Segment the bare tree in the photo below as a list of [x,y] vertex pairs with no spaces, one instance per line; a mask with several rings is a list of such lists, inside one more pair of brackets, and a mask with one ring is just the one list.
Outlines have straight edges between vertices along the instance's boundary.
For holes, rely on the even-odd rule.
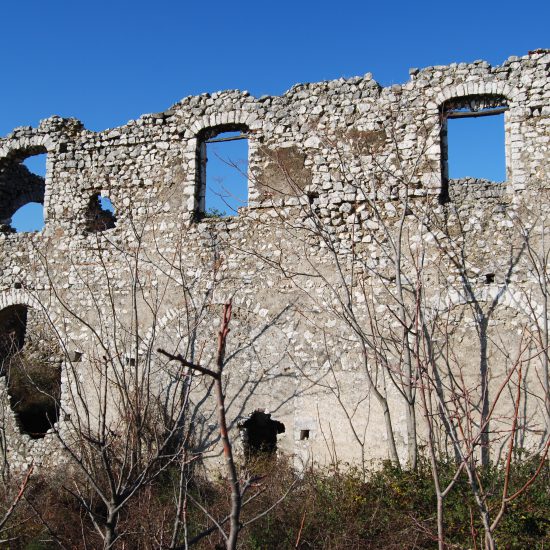
[[[82,242],[82,252],[88,261],[70,263],[71,285],[64,285],[46,249],[34,249],[35,269],[45,275],[45,291],[37,291],[22,279],[22,287],[50,332],[61,359],[63,387],[59,395],[50,395],[58,409],[58,418],[50,419],[47,438],[59,451],[63,466],[54,463],[49,466],[67,468],[60,486],[77,501],[87,518],[82,527],[83,544],[96,544],[98,538],[105,549],[119,546],[136,535],[127,530],[136,503],[164,478],[173,478],[176,488],[173,505],[167,507],[157,534],[147,533],[163,547],[190,547],[218,529],[221,537],[226,525],[230,525],[227,541],[233,549],[241,529],[240,506],[247,504],[263,491],[259,480],[245,469],[238,473],[228,436],[242,410],[235,403],[238,396],[233,394],[230,403],[236,409],[229,422],[225,410],[212,406],[212,392],[220,399],[225,398],[220,375],[227,360],[224,353],[232,307],[227,307],[217,347],[211,329],[214,293],[222,284],[223,251],[214,238],[191,271],[183,226],[168,248],[155,212],[149,212],[147,219],[138,224],[129,219],[131,247],[124,244],[109,232],[95,232]],[[226,517],[218,518],[189,490],[199,482],[197,465],[206,454],[216,455],[218,441],[229,456],[233,511]],[[53,538],[63,539],[33,499],[28,503]],[[188,525],[187,507],[199,509],[207,519],[208,526]],[[220,372],[215,377],[199,376],[201,361],[214,354],[217,371],[204,367],[206,373]],[[171,361],[156,349],[169,347],[185,361]],[[34,390],[39,389],[32,371],[23,369]],[[229,358],[235,361],[239,353],[239,347],[233,347]],[[227,293],[235,293],[235,282],[227,282]],[[215,425],[224,427],[217,435],[211,421],[218,414]],[[246,385],[241,386],[243,404],[247,404]],[[253,348],[250,339],[240,345]],[[270,323],[258,329],[260,336]],[[25,339],[33,338],[29,330]]]
[[[439,546],[445,547],[443,502],[461,475],[467,476],[485,532],[485,547],[494,548],[494,532],[510,502],[528,490],[540,471],[548,452],[548,256],[544,215],[528,214],[515,206],[510,209],[513,225],[500,245],[502,282],[492,286],[494,274],[480,277],[475,255],[476,247],[460,209],[451,203],[440,204],[437,196],[419,192],[419,179],[438,130],[437,124],[420,132],[416,149],[406,156],[400,153],[399,113],[375,141],[371,129],[366,145],[353,133],[327,136],[327,131],[312,129],[339,170],[340,179],[357,200],[331,211],[315,189],[303,184],[277,152],[266,148],[264,153],[280,170],[288,189],[286,210],[274,217],[273,225],[284,229],[292,246],[281,243],[279,255],[261,258],[271,267],[279,270],[301,292],[305,300],[297,308],[315,330],[320,342],[328,340],[322,319],[333,317],[350,330],[342,345],[359,348],[369,393],[380,405],[385,421],[389,455],[396,464],[400,463],[394,432],[395,403],[388,400],[388,386],[396,388],[406,405],[408,467],[416,467],[418,441],[426,440],[437,499]],[[542,457],[533,477],[516,493],[509,494],[509,477],[519,443],[540,425],[536,410],[529,422],[526,411],[542,399],[540,410],[546,422],[538,448]],[[356,409],[342,393],[335,371],[341,351],[325,345],[329,366],[327,375],[307,378],[313,384],[332,393],[349,424],[355,440],[364,453],[365,432],[356,429]],[[508,288],[521,270],[526,268],[535,284],[523,293],[523,322],[536,328],[519,336],[505,333],[499,315],[510,303]],[[500,508],[496,512],[487,506],[487,492],[480,481],[484,470],[500,456],[504,458],[505,477]],[[456,462],[455,474],[446,486],[441,485],[440,462],[450,455]],[[458,296],[457,308],[444,314],[441,307],[450,295]],[[477,354],[472,357],[460,342],[462,332],[472,330],[466,342]],[[260,179],[255,182],[277,197],[282,192]],[[420,412],[425,422],[419,436],[416,414]],[[304,315],[305,304],[313,304],[311,316]],[[311,280],[326,293],[313,293]],[[365,253],[365,241],[371,243],[372,257]]]
[[[191,373],[169,364],[156,353],[156,347],[168,338],[193,360],[197,351],[197,332],[209,304],[212,290],[206,280],[201,291],[194,291],[199,279],[188,276],[183,262],[181,241],[176,243],[170,255],[159,256],[155,235],[145,234],[146,223],[153,225],[154,213],[142,224],[129,224],[133,247],[122,246],[108,233],[97,232],[86,239],[83,251],[90,261],[71,265],[72,286],[62,285],[46,250],[37,247],[34,251],[37,267],[46,276],[47,292],[40,292],[22,282],[34,309],[38,311],[50,338],[39,338],[29,330],[21,335],[20,341],[39,340],[43,346],[53,342],[63,363],[63,391],[59,393],[40,387],[30,366],[21,368],[24,378],[36,392],[43,394],[54,402],[58,412],[55,418],[49,418],[49,439],[68,469],[62,488],[77,500],[106,548],[113,548],[125,535],[121,518],[127,514],[132,502],[158,479],[161,474],[176,465],[184,469],[201,455],[194,426],[201,402],[192,405],[190,397],[194,382]],[[180,296],[187,310],[179,316],[177,329],[167,332],[164,320],[168,297]],[[213,257],[212,278],[217,276],[217,259]],[[173,519],[175,538],[178,532],[177,519]]]
[[224,390],[222,384],[222,378],[225,361],[225,355],[226,343],[229,332],[229,324],[231,317],[232,306],[230,302],[224,305],[221,328],[218,334],[218,341],[215,371],[190,363],[181,355],[177,356],[160,349],[158,351],[173,361],[177,362],[183,367],[189,368],[199,373],[210,377],[214,380],[214,384],[218,415],[218,422],[220,434],[231,495],[231,505],[229,534],[227,534],[220,528],[226,542],[227,549],[232,550],[236,548],[238,534],[241,527],[240,520],[240,515],[242,503],[242,491],[237,475],[237,470],[229,437],[226,413]]
[[[404,404],[407,428],[407,466],[416,468],[418,442],[416,413],[417,373],[414,355],[417,336],[414,331],[417,284],[417,264],[425,261],[425,254],[416,247],[416,239],[426,232],[427,217],[437,199],[418,192],[425,154],[432,145],[437,129],[427,124],[418,134],[418,142],[413,152],[402,151],[400,145],[406,113],[398,111],[382,126],[362,131],[335,131],[331,134],[312,125],[311,132],[330,153],[330,162],[347,194],[355,199],[348,204],[337,202],[332,210],[319,197],[319,191],[303,184],[277,153],[264,146],[264,154],[281,173],[288,191],[283,200],[288,200],[290,214],[282,213],[271,223],[284,228],[291,246],[282,243],[278,258],[262,257],[268,265],[281,271],[303,295],[306,304],[311,304],[320,317],[334,318],[348,329],[348,336],[343,346],[352,347],[361,361],[369,395],[378,403],[384,419],[389,458],[396,464],[401,464],[395,433],[395,410],[388,395],[396,391]],[[282,193],[260,177],[254,182],[269,195],[278,196]],[[344,403],[339,402],[348,421],[355,415]],[[314,294],[309,283],[313,280],[325,293]],[[308,320],[322,335],[323,330],[312,316]],[[364,448],[363,438],[354,436],[360,446]],[[333,367],[338,361],[337,356],[328,361]],[[352,431],[357,435],[364,430],[353,427]],[[334,387],[334,383],[326,381],[327,388]]]
[[[10,519],[14,514],[18,505],[23,498],[29,486],[29,482],[31,478],[34,468],[32,464],[31,464],[19,485],[18,489],[14,495],[11,494],[10,487],[5,482],[4,487],[4,493],[2,496],[2,506],[7,500],[7,504],[2,511],[2,515],[0,518],[0,537],[1,537],[8,527],[8,523]],[[0,539],[0,544],[7,544],[10,540],[9,538],[4,540]]]

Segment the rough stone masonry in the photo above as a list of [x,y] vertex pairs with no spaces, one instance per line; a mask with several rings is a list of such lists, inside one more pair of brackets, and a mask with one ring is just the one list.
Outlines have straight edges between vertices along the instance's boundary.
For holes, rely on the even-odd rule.
[[[406,461],[411,430],[416,427],[419,444],[426,438],[418,391],[423,368],[440,368],[443,392],[451,392],[453,376],[470,390],[476,414],[493,401],[528,338],[541,347],[524,371],[525,406],[521,411],[522,446],[534,448],[549,431],[548,370],[543,358],[548,343],[546,270],[550,125],[550,51],[537,50],[494,67],[483,61],[412,69],[407,83],[382,88],[371,75],[295,86],[280,97],[256,97],[236,90],[186,97],[164,112],[145,115],[118,128],[92,133],[80,121],[52,116],[35,127],[20,127],[0,140],[0,337],[22,349],[41,319],[64,353],[60,373],[60,413],[53,427],[39,435],[24,426],[10,397],[6,372],[1,378],[3,447],[10,465],[61,459],[58,437],[79,412],[74,387],[88,391],[91,404],[98,382],[95,367],[98,337],[108,346],[118,343],[128,372],[138,368],[147,351],[160,346],[206,365],[212,363],[221,305],[230,298],[234,304],[225,381],[233,433],[260,411],[277,422],[277,451],[292,455],[296,463],[387,459],[390,417],[398,456]],[[447,130],[449,119],[504,116],[506,182],[449,178]],[[207,182],[206,141],[227,131],[240,133],[248,141],[248,202],[232,217],[208,217],[203,199]],[[192,398],[199,410],[203,448],[208,450],[216,435],[207,383],[197,375]],[[39,233],[15,233],[10,225],[13,214],[29,201],[44,204],[45,226]],[[158,359],[151,391],[170,396],[169,366]],[[505,426],[512,406],[508,395],[500,395],[491,426]],[[46,178],[30,173],[23,163],[27,157],[47,153]],[[431,352],[416,347],[418,323],[431,328]],[[114,216],[101,209],[99,197],[108,197],[114,206]],[[504,440],[492,435],[495,455]]]

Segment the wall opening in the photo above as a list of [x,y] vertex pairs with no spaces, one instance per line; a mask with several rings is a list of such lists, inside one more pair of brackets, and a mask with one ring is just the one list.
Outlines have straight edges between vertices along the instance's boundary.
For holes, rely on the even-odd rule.
[[33,202],[29,202],[17,210],[13,215],[11,221],[11,226],[15,232],[38,232],[42,230],[45,224],[44,217],[44,207],[42,203]]
[[34,146],[27,149],[14,152],[0,162],[0,230],[6,233],[21,232],[32,232],[41,231],[44,227],[45,222],[44,215],[44,200],[47,154],[44,146]]
[[234,216],[238,214],[239,209],[248,206],[248,129],[242,125],[227,125],[205,130],[199,135],[198,158],[198,177],[196,189],[197,211],[197,218],[220,218]]
[[501,96],[487,96],[483,95],[457,98],[447,101],[442,107],[441,116],[442,120],[441,131],[442,184],[442,197],[448,199],[449,183],[502,182],[506,181],[505,114],[508,108],[506,99]]
[[0,375],[6,378],[10,406],[15,415],[20,431],[34,438],[44,437],[47,432],[59,418],[59,404],[61,388],[61,356],[55,339],[47,329],[47,321],[35,310],[24,305],[12,305],[0,311]]
[[86,231],[89,233],[95,233],[104,231],[115,227],[117,219],[115,214],[115,210],[111,200],[107,197],[97,193],[90,198],[85,216]]
[[277,449],[277,435],[285,432],[285,427],[283,423],[271,419],[271,414],[265,412],[260,410],[256,410],[246,420],[239,422],[244,448],[246,458],[262,454],[274,454]]
[[32,173],[41,177],[44,178],[46,177],[46,171],[47,153],[43,152],[37,154],[26,157],[23,161],[23,165]]

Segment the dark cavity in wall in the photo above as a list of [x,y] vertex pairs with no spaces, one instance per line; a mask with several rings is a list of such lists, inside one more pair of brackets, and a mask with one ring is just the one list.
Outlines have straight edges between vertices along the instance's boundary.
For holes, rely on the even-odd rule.
[[59,352],[53,338],[48,333],[45,321],[33,310],[24,305],[12,305],[0,311],[0,375],[5,377],[8,390],[10,406],[15,415],[20,430],[34,438],[42,438],[59,418],[59,404],[61,381],[61,362]]
[[88,205],[85,216],[86,230],[89,233],[97,233],[116,227],[116,218],[113,205],[109,198],[96,193],[91,198]]
[[260,410],[256,410],[247,419],[239,423],[243,440],[245,455],[248,458],[255,455],[264,454],[274,454],[277,448],[277,435],[285,432],[285,427],[283,423],[271,419],[271,415]]

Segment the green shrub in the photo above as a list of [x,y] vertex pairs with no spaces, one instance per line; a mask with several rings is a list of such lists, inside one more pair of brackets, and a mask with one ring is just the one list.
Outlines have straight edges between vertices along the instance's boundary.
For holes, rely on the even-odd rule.
[[[258,460],[246,468],[260,479],[244,498],[257,494],[243,509],[241,519],[244,524],[273,505],[288,492],[284,499],[267,514],[244,528],[239,537],[239,548],[247,550],[299,548],[304,549],[431,549],[437,547],[436,504],[431,473],[428,463],[422,460],[416,471],[401,470],[385,463],[381,469],[364,472],[358,469],[306,470],[298,479],[289,464],[282,460]],[[68,489],[74,480],[65,472],[56,479],[34,480],[26,498],[43,516],[40,520],[25,502],[18,510],[9,533],[15,539],[10,550],[48,548],[51,533],[46,530],[44,522],[67,548],[84,548],[83,536],[89,549],[100,546],[100,540],[83,509]],[[123,534],[118,547],[138,549],[158,548],[160,539],[166,544],[170,540],[178,475],[176,467],[167,470],[132,499],[121,517],[120,530]],[[550,548],[550,522],[547,515],[550,505],[550,469],[547,462],[534,484],[509,507],[495,534],[498,547],[513,550]],[[446,498],[444,506],[446,542],[449,548],[474,548],[474,538],[478,548],[482,548],[483,530],[467,479],[463,474]],[[196,471],[192,475],[188,488],[190,495],[216,518],[224,518],[230,510],[230,497],[226,480],[207,480]],[[490,492],[489,505],[494,513],[499,507],[504,473],[495,465],[482,472],[481,482]],[[211,520],[189,500],[187,511],[188,531],[190,538],[212,525]],[[535,472],[537,460],[517,462],[512,469],[512,490],[519,488]],[[193,548],[212,549],[221,543],[221,536],[215,531]],[[439,466],[443,481],[451,479],[455,469],[455,464],[442,462]],[[101,515],[104,511],[99,501],[94,513]]]

